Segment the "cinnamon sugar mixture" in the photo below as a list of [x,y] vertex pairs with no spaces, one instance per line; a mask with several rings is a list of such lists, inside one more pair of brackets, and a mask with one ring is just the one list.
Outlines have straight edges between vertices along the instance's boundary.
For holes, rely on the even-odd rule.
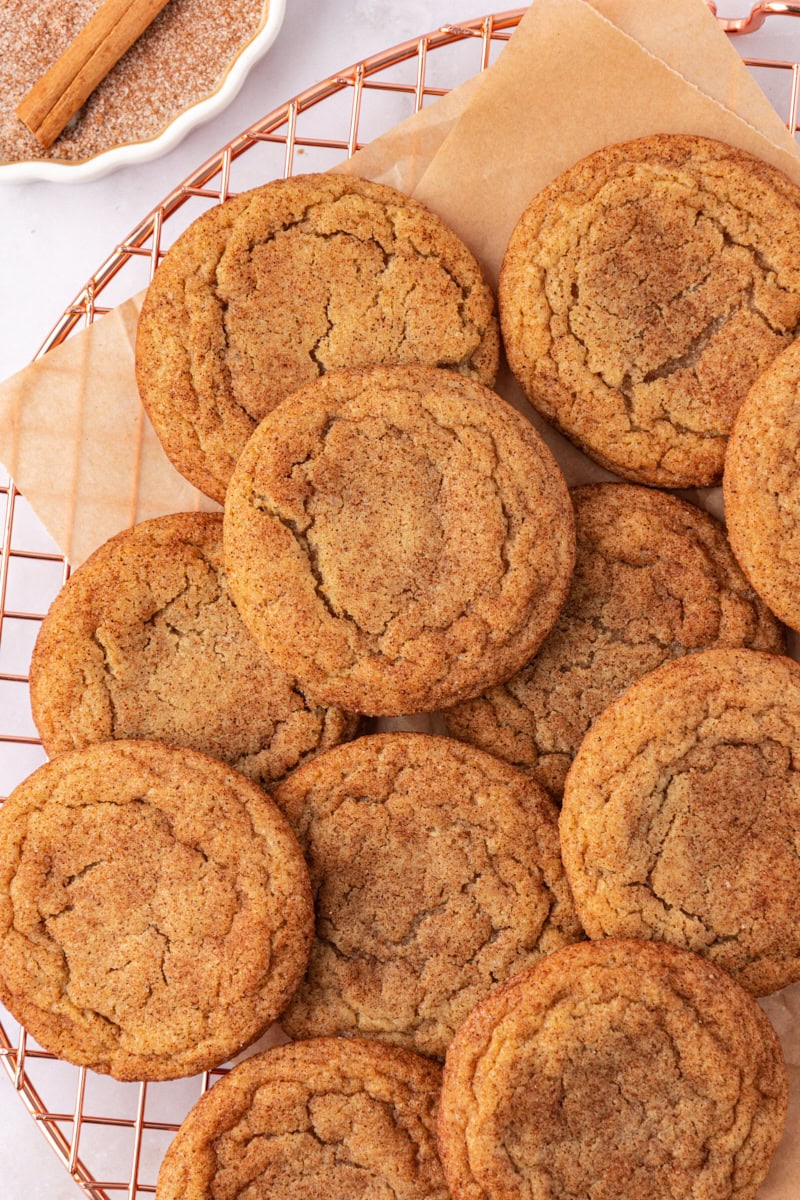
[[267,17],[267,0],[171,0],[107,76],[49,150],[45,151],[13,112],[22,97],[55,60],[100,6],[101,0],[3,0],[0,4],[0,161],[48,160],[81,161],[117,145],[154,138],[177,114],[217,88],[240,48],[250,41]]

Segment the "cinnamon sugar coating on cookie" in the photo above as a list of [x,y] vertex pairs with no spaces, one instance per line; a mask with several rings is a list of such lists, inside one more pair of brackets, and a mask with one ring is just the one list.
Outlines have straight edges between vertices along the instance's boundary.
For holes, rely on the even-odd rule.
[[638,937],[672,942],[707,957],[759,996],[800,979],[800,856],[800,665],[791,659],[744,650],[717,649],[672,662],[636,683],[599,716],[581,745],[566,781],[560,825],[562,853],[581,921],[590,937]]
[[794,342],[755,383],[739,413],[727,449],[723,482],[726,518],[732,546],[741,565],[757,592],[777,615],[794,629],[800,631],[800,414],[800,342]]
[[239,461],[226,498],[224,536],[227,582],[243,620],[269,656],[320,702],[374,715],[393,715],[433,709],[477,693],[515,672],[543,642],[566,597],[574,559],[574,522],[568,490],[552,455],[530,423],[492,392],[453,373],[424,367],[396,367],[332,373],[293,394],[258,427]]
[[759,1006],[725,974],[695,956],[670,946],[642,942],[609,940],[565,948],[497,990],[464,1022],[448,1052],[439,1119],[439,1144],[448,1184],[455,1200],[586,1200],[753,1200],[782,1134],[787,1104],[787,1078],[777,1037]]
[[727,436],[751,383],[793,339],[800,323],[800,267],[794,248],[800,241],[800,191],[783,173],[737,149],[702,137],[660,134],[601,149],[559,176],[532,201],[512,235],[502,269],[498,293],[504,341],[511,367],[533,405],[598,462],[632,481],[670,487],[710,485],[720,480]]
[[576,566],[570,593],[556,625],[533,660],[507,682],[444,713],[449,732],[527,771],[559,798],[569,766],[593,719],[634,681],[672,658],[716,646],[746,647],[780,654],[784,649],[783,629],[755,594],[736,563],[721,526],[711,516],[678,498],[650,489],[623,484],[598,484],[572,490],[577,540]]
[[72,576],[54,602],[42,626],[31,662],[31,699],[34,718],[49,756],[111,738],[152,738],[210,753],[268,789],[316,751],[327,749],[356,733],[357,719],[336,708],[313,705],[292,679],[271,663],[245,629],[228,592],[223,566],[221,514],[183,513],[157,518],[125,531],[100,547]]
[[165,1157],[158,1177],[157,1200],[205,1200],[209,1197],[256,1197],[260,1200],[311,1200],[322,1195],[328,1200],[449,1200],[436,1150],[436,1113],[441,1083],[441,1068],[416,1054],[364,1040],[322,1039],[276,1048],[241,1063],[206,1093],[190,1112]]
[[493,297],[471,252],[443,222],[420,203],[391,188],[354,177],[326,173],[279,180],[232,198],[197,219],[168,252],[147,293],[139,324],[136,351],[137,380],[143,401],[173,465],[200,489],[221,502],[236,459],[258,423],[289,393],[334,368],[354,368],[383,363],[422,363],[449,368],[491,386],[498,368],[499,340]]
[[441,1058],[460,1021],[494,986],[557,948],[583,937],[560,860],[556,809],[539,785],[489,755],[449,739],[418,734],[398,733],[366,737],[327,753],[289,776],[274,796],[295,831],[309,863],[317,913],[316,935],[307,975],[281,1022],[293,1038],[345,1033],[367,1035]]
[[66,1060],[124,1080],[172,1079],[217,1066],[260,1036],[286,1005],[304,972],[313,931],[313,909],[307,870],[299,847],[281,813],[255,784],[208,756],[150,741],[118,741],[69,752],[43,766],[17,788],[0,811],[0,999],[42,1046]]

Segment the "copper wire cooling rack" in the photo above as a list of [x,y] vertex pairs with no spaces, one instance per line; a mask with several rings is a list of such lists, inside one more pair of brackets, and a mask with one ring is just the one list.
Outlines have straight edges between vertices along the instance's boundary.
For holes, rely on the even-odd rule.
[[[523,8],[448,26],[380,53],[306,90],[259,121],[202,165],[160,203],[100,267],[58,321],[39,351],[40,356],[147,284],[166,249],[197,215],[235,193],[273,178],[326,168],[492,63],[525,12]],[[224,1068],[191,1079],[162,1084],[123,1084],[65,1064],[42,1050],[0,1009],[0,1062],[28,1111],[77,1184],[91,1200],[152,1196],[162,1155],[184,1115]],[[9,790],[46,758],[29,714],[28,687],[29,656],[44,613],[69,574],[69,565],[50,542],[11,479],[0,477],[0,513],[5,505],[0,554],[0,790]],[[796,134],[800,99],[800,62],[744,57],[766,92]],[[746,35],[760,28],[768,17],[800,16],[800,4],[760,3],[745,17],[717,19],[728,32]]]

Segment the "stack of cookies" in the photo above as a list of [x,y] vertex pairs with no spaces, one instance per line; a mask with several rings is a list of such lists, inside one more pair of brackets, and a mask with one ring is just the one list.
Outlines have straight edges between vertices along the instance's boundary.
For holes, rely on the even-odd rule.
[[[788,1097],[778,1038],[753,998],[800,979],[800,667],[785,656],[784,621],[800,630],[795,580],[800,560],[800,356],[792,344],[800,323],[800,193],[774,169],[718,142],[663,135],[598,151],[535,197],[511,238],[499,285],[500,322],[509,363],[531,404],[597,461],[627,479],[570,490],[534,425],[492,391],[501,351],[493,298],[470,251],[430,211],[389,188],[332,174],[281,181],[234,198],[198,219],[168,253],[147,294],[138,334],[137,370],[143,401],[175,467],[225,508],[224,515],[173,514],[117,535],[74,574],[43,624],[30,671],[34,716],[52,761],[19,787],[0,815],[0,997],[41,1043],[69,1060],[124,1079],[168,1079],[216,1066],[254,1041],[278,1017],[294,1042],[242,1062],[193,1108],[162,1165],[158,1200],[322,1195],[477,1200],[753,1200],[781,1136]],[[663,488],[712,486],[723,474],[734,551],[716,520]],[[435,712],[440,736],[358,723]]]

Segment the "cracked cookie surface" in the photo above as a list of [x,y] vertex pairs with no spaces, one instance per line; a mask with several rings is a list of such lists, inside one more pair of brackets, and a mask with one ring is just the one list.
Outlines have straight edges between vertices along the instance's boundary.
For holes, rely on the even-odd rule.
[[386,363],[423,363],[450,368],[491,386],[498,369],[499,339],[493,297],[473,256],[448,227],[424,206],[389,187],[346,176],[326,173],[276,181],[226,201],[200,217],[169,250],[146,295],[137,333],[136,366],[140,394],[167,453],[176,468],[205,493],[222,502],[235,461],[259,421],[288,394],[331,369]]
[[440,1153],[454,1200],[660,1200],[753,1200],[782,1134],[787,1102],[787,1078],[778,1041],[762,1009],[732,980],[703,960],[670,946],[623,940],[584,943],[558,952],[496,991],[464,1022],[448,1052],[439,1117]]
[[459,1023],[493,986],[561,946],[582,938],[560,857],[556,808],[538,785],[504,763],[451,739],[401,732],[367,737],[325,754],[287,778],[274,797],[292,826],[308,860],[317,915],[316,935],[307,974],[281,1022],[291,1037],[358,1033],[441,1058]]
[[793,343],[755,383],[739,413],[727,449],[723,483],[726,515],[732,547],[746,575],[771,609],[792,628],[800,632],[800,470],[800,342]]
[[671,487],[711,485],[721,478],[726,440],[737,411],[754,380],[792,340],[800,324],[800,267],[793,248],[800,240],[800,192],[782,173],[737,149],[698,136],[658,135],[601,149],[560,176],[535,198],[513,232],[502,268],[498,296],[504,340],[511,368],[534,406],[599,463],[633,481]]
[[70,578],[50,609],[38,637],[31,664],[31,699],[34,718],[49,756],[111,738],[152,738],[198,750],[223,760],[264,787],[270,787],[312,754],[353,736],[358,720],[336,708],[314,706],[287,675],[271,663],[244,627],[228,592],[223,566],[221,514],[176,514],[146,522],[108,541]]
[[245,623],[270,657],[320,701],[375,716],[431,710],[475,694],[512,674],[534,653],[554,623],[567,593],[574,560],[574,522],[568,490],[552,455],[530,423],[492,392],[451,372],[420,366],[332,373],[293,394],[260,425],[241,456],[227,494],[224,529],[225,561],[229,587]]
[[768,994],[800,978],[800,769],[800,666],[793,660],[746,650],[719,649],[671,662],[638,682],[599,716],[581,746],[566,781],[560,826],[562,854],[582,923],[590,937],[616,936],[646,938],[671,942],[706,956],[755,994]]
[[449,1200],[436,1150],[436,1113],[441,1083],[441,1068],[413,1053],[369,1041],[330,1038],[283,1046],[244,1061],[217,1083],[191,1110],[165,1157],[158,1177],[157,1200],[251,1200],[392,1200]]
[[507,682],[443,714],[450,733],[526,770],[555,796],[560,797],[569,765],[593,719],[634,681],[671,659],[716,646],[740,646],[777,653],[784,651],[783,630],[748,584],[727,543],[723,528],[712,517],[680,499],[650,489],[624,484],[597,484],[572,490],[577,538],[576,564],[570,593],[556,625],[533,660]]
[[210,757],[148,740],[101,743],[57,757],[20,785],[0,810],[0,999],[42,1046],[73,1063],[122,1079],[172,1079],[217,1066],[256,1039],[281,1012],[304,973],[313,931],[313,909],[307,869],[298,845],[282,814],[257,786]]

